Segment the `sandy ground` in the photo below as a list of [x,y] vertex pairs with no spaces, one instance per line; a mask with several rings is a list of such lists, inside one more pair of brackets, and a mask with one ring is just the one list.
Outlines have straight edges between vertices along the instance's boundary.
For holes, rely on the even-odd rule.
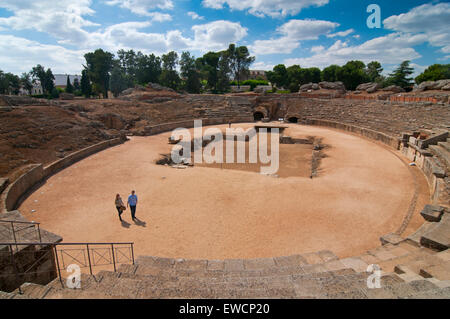
[[[380,244],[378,237],[397,230],[406,214],[415,190],[413,180],[415,174],[420,192],[415,214],[405,234],[418,228],[423,221],[418,212],[429,199],[429,192],[425,177],[415,168],[408,167],[407,162],[385,146],[356,136],[325,128],[293,125],[285,133],[293,137],[314,136],[323,138],[323,142],[331,146],[326,152],[327,156],[322,162],[319,177],[312,180],[306,177],[275,178],[252,172],[195,167],[182,170],[153,164],[160,154],[169,152],[172,146],[166,143],[170,133],[147,137],[134,137],[127,143],[109,149],[81,161],[53,176],[19,207],[26,218],[42,223],[43,228],[63,236],[65,242],[88,242],[131,241],[135,243],[135,255],[151,255],[165,257],[221,259],[232,258],[256,258],[289,255],[328,249],[343,257],[359,254]],[[132,189],[136,190],[139,200],[137,211],[138,222],[132,222],[128,209],[123,216],[126,222],[119,222],[114,203],[115,194],[120,193],[125,200]],[[242,124],[246,128],[252,124]]]

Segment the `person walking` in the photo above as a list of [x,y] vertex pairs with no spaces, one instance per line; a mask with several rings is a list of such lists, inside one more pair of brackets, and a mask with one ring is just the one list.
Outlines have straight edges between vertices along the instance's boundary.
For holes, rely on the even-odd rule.
[[135,220],[136,219],[135,214],[136,210],[136,206],[138,201],[137,195],[135,195],[135,191],[133,190],[132,189],[131,195],[129,195],[127,203],[127,207],[130,206],[131,214],[133,220]]
[[122,214],[125,209],[125,206],[119,193],[118,195],[117,193],[115,201],[116,208],[119,214],[119,217],[120,221],[123,221],[121,217]]

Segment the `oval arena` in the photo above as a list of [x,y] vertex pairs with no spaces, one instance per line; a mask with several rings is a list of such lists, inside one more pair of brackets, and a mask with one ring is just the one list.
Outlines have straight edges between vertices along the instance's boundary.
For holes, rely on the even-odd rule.
[[[262,175],[257,172],[233,169],[210,168],[203,165],[179,169],[154,164],[162,153],[169,153],[172,147],[167,142],[171,132],[145,137],[134,137],[126,143],[113,147],[91,156],[52,176],[19,207],[27,219],[41,222],[47,230],[62,236],[65,241],[110,242],[134,241],[136,254],[176,258],[207,259],[261,258],[292,255],[328,249],[345,258],[378,245],[380,236],[397,230],[406,216],[415,192],[418,192],[418,211],[428,201],[429,193],[425,177],[411,172],[407,161],[384,146],[356,136],[325,128],[290,125],[285,133],[294,138],[313,136],[321,138],[328,145],[317,176],[313,180],[309,177],[312,149],[302,149],[302,145],[280,145],[280,172],[287,176],[277,178]],[[129,210],[124,213],[124,223],[119,222],[114,204],[115,193],[120,193],[125,201],[132,189],[136,190],[139,200],[137,212],[138,222],[132,222]],[[408,229],[409,234],[420,226],[421,218],[415,210]],[[253,124],[238,124],[245,129]]]
[[[145,91],[141,97],[89,101],[89,105],[80,106],[77,101],[60,101],[48,106],[22,106],[36,122],[44,115],[47,125],[76,127],[62,131],[57,138],[67,144],[80,141],[77,130],[88,128],[102,138],[92,137],[88,145],[73,147],[58,159],[40,157],[39,149],[28,151],[42,161],[25,166],[1,183],[3,216],[19,221],[40,223],[43,246],[36,243],[14,252],[19,255],[32,248],[36,254],[54,247],[58,255],[46,263],[38,264],[37,269],[52,268],[50,277],[25,277],[3,283],[12,295],[20,293],[13,290],[20,286],[23,296],[33,298],[305,298],[394,298],[434,291],[445,296],[448,256],[448,133],[443,118],[450,118],[447,105],[431,105],[424,114],[421,105],[328,98],[307,98],[294,95],[278,96],[227,96],[189,95],[154,99]],[[265,163],[175,165],[165,162],[174,145],[169,140],[174,129],[186,127],[193,134],[194,120],[203,119],[203,130],[216,128],[223,132],[228,128],[283,127],[279,137],[279,169],[276,174],[261,174],[260,169]],[[94,250],[95,243],[118,243],[133,242],[134,257],[126,261],[114,260],[114,270],[99,263],[91,272],[87,263],[82,267],[84,287],[76,290],[68,289],[57,277],[68,269],[63,257],[98,259],[120,250]],[[119,193],[125,201],[131,190],[136,190],[139,199],[135,222],[131,218],[129,209],[125,210],[120,223],[114,203],[115,194]],[[387,288],[382,291],[366,291],[367,266],[378,264],[383,272],[382,282]],[[65,243],[92,243],[91,247],[76,256]],[[251,138],[244,144],[249,150]]]

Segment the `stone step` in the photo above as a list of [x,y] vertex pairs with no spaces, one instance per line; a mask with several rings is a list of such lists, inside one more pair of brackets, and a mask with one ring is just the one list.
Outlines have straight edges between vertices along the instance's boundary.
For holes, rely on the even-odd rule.
[[417,275],[420,275],[420,271],[425,267],[431,266],[438,265],[442,263],[442,259],[439,258],[434,255],[423,255],[416,258],[403,264],[398,264],[394,269],[397,274],[409,273],[413,273]]
[[448,249],[450,246],[450,214],[446,213],[442,216],[440,223],[435,223],[422,235],[420,243],[424,246],[437,250],[442,251]]
[[423,235],[427,232],[432,228],[436,226],[434,225],[437,223],[429,222],[425,221],[419,228],[419,229],[409,236],[408,236],[407,240],[411,243],[419,247],[421,246],[420,242]]
[[248,270],[269,269],[278,266],[302,265],[311,264],[311,265],[334,261],[338,261],[338,257],[336,255],[329,251],[324,250],[319,252],[300,255],[273,258],[251,259],[233,259],[220,261],[218,260],[190,260],[154,257],[146,256],[139,256],[136,260],[136,265],[141,265],[150,266],[156,268],[160,268],[164,270],[171,269],[178,269],[197,270],[202,271],[206,269],[215,270],[221,270],[223,269],[227,271],[240,270]]
[[450,280],[450,261],[447,261],[442,263],[434,265],[426,266],[420,269],[420,275],[426,278],[435,278],[439,280],[444,281]]
[[13,293],[17,295],[22,294],[26,296],[27,298],[36,299],[41,299],[45,297],[51,288],[51,287],[41,285],[32,283],[25,283],[20,286],[20,290],[16,289]]
[[442,163],[446,165],[447,169],[448,168],[450,167],[450,152],[446,149],[443,147],[439,145],[430,145],[429,147],[432,152],[440,159]]
[[438,142],[438,145],[445,149],[448,152],[450,152],[450,142],[448,142],[448,138],[446,142]]

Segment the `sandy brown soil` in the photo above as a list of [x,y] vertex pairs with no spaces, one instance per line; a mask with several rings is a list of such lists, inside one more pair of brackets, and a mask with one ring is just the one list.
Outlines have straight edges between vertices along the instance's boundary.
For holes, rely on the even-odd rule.
[[[301,177],[275,178],[252,172],[195,167],[181,170],[154,164],[160,153],[168,153],[171,147],[166,143],[170,133],[143,138],[135,137],[125,144],[103,151],[75,164],[52,177],[23,203],[19,210],[30,220],[41,222],[43,228],[61,235],[66,242],[95,241],[134,241],[136,255],[152,255],[166,257],[220,259],[229,258],[253,258],[289,255],[329,249],[341,257],[356,255],[379,245],[379,236],[397,230],[406,214],[415,190],[411,170],[416,176],[420,190],[418,205],[407,233],[417,228],[422,222],[419,211],[430,198],[425,178],[416,168],[410,168],[397,154],[383,146],[356,136],[324,128],[292,125],[286,133],[292,137],[309,135],[323,138],[323,142],[331,146],[326,152],[328,156],[323,159],[318,178],[312,179]],[[119,192],[125,200],[131,189],[135,189],[139,197],[137,216],[141,222],[132,222],[128,209],[124,214],[125,223],[120,223],[114,204],[114,195]]]

